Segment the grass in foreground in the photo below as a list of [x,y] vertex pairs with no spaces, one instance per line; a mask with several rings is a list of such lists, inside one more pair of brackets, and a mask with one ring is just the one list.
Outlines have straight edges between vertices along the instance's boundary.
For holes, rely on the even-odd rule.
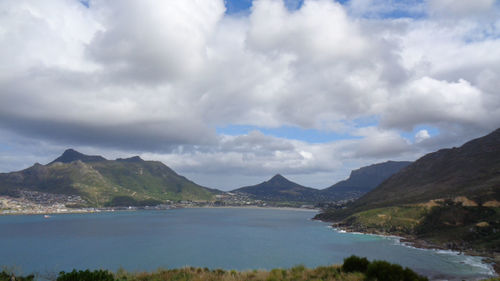
[[[287,269],[275,269],[268,271],[260,270],[246,271],[242,271],[215,269],[189,267],[178,269],[162,269],[155,272],[149,272],[133,273],[123,270],[113,273],[105,270],[85,271],[60,272],[58,276],[53,279],[57,281],[177,281],[263,281],[354,281],[374,280],[385,281],[425,281],[428,279],[417,274],[410,269],[383,261],[369,261],[365,258],[361,258],[354,256],[345,259],[343,265],[322,266],[310,269],[302,265],[297,266]],[[10,281],[15,280],[26,281],[30,281],[34,279],[33,275],[22,277],[16,277],[4,271],[0,273],[0,281]]]

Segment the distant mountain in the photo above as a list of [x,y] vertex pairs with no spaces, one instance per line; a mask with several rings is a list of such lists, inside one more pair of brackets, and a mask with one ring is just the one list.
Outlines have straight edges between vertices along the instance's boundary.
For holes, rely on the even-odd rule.
[[387,162],[370,165],[352,171],[348,179],[339,182],[326,189],[321,190],[326,197],[333,198],[337,200],[357,198],[373,189],[391,176],[412,163],[408,161],[387,161]]
[[269,201],[283,201],[306,202],[319,202],[324,200],[324,199],[320,191],[316,189],[303,186],[293,182],[287,179],[281,175],[277,174],[269,180],[256,185],[243,187],[236,189],[230,192],[235,192],[244,193],[251,196],[255,199]]
[[271,201],[306,202],[312,203],[327,202],[357,198],[374,188],[393,174],[397,172],[411,163],[404,161],[399,162],[393,161],[384,162],[360,168],[352,171],[350,176],[347,180],[341,181],[328,188],[321,190],[303,186],[289,180],[279,174],[276,175],[269,180],[256,185],[239,188],[231,192],[239,192],[247,194],[258,200]]
[[107,160],[103,157],[86,155],[69,148],[58,158],[46,165],[37,164],[22,171],[0,174],[0,194],[13,193],[19,189],[61,194],[78,195],[82,196],[90,205],[101,206],[118,202],[135,202],[155,200],[161,202],[167,200],[211,200],[215,194],[220,193],[220,191],[205,188],[179,175],[162,163],[157,161],[145,161],[137,156],[125,159]]

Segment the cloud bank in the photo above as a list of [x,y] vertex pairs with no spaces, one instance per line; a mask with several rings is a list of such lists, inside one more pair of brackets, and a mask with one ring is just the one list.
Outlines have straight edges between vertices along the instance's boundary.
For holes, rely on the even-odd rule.
[[[238,182],[264,179],[277,172],[300,179],[302,184],[325,187],[346,176],[351,168],[384,160],[414,159],[435,149],[460,144],[500,126],[500,12],[498,0],[469,1],[430,0],[413,2],[352,0],[342,4],[332,0],[307,0],[301,5],[288,5],[279,0],[255,0],[247,13],[227,15],[223,0],[157,1],[89,1],[87,6],[75,0],[30,1],[26,0],[5,0],[0,3],[0,127],[0,170],[23,169],[29,160],[48,159],[58,154],[57,150],[70,146],[108,155],[139,154],[146,158],[163,160],[166,164],[203,184],[223,188],[238,187]],[[278,128],[286,126],[302,130],[343,134],[350,137],[318,143],[264,134],[258,130],[235,134],[215,130],[230,125],[246,125],[256,128]],[[24,161],[14,161],[16,155],[27,155]]]

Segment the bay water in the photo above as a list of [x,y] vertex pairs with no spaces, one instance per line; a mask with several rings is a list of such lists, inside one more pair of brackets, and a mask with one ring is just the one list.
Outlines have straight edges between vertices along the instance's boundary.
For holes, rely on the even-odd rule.
[[45,218],[41,215],[0,216],[0,265],[22,274],[35,273],[45,275],[74,269],[106,269],[115,271],[121,268],[131,271],[151,271],[161,268],[177,268],[187,266],[243,270],[285,268],[301,264],[310,267],[343,263],[343,259],[353,254],[367,258],[385,260],[406,266],[433,279],[468,280],[492,276],[491,266],[482,263],[481,258],[461,255],[452,252],[417,249],[401,245],[397,239],[372,235],[341,233],[328,227],[326,223],[310,220],[315,212],[291,210],[234,208],[194,208],[159,211],[109,212],[89,214],[61,214]]

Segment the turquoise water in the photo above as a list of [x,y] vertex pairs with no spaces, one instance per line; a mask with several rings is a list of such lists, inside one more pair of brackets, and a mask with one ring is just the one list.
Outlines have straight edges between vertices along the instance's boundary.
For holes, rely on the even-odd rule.
[[340,233],[328,227],[326,223],[310,220],[314,212],[265,209],[232,209],[203,208],[199,209],[180,209],[161,211],[151,211],[55,215],[48,219],[38,215],[28,216],[0,216],[0,265],[7,266],[23,273],[33,273],[45,274],[74,269],[101,268],[115,270],[122,268],[133,271],[151,271],[160,267],[171,268],[190,266],[244,270],[249,269],[268,269],[278,267],[289,267],[300,264],[310,267],[342,263],[344,258],[353,254],[374,259],[382,259],[401,264],[434,278],[441,276],[469,279],[491,275],[489,267],[481,263],[480,258],[435,251],[410,248],[399,244],[396,239],[368,235]]

